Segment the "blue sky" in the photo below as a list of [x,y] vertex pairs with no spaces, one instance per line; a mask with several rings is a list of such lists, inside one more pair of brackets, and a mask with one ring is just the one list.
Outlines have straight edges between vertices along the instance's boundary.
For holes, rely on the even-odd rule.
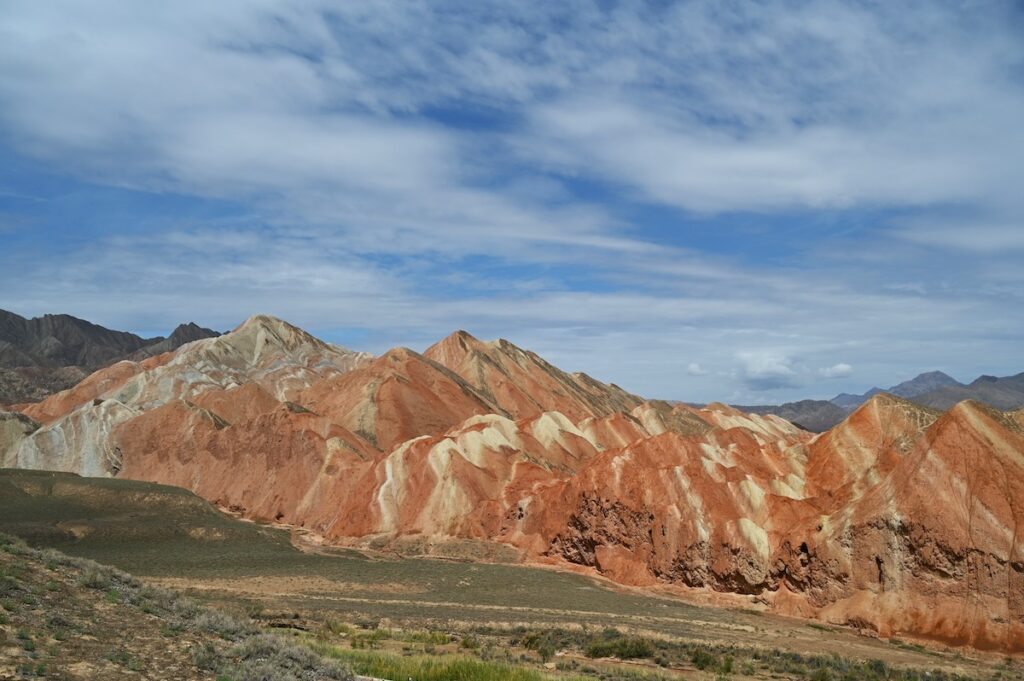
[[459,327],[486,338],[505,337],[557,363],[659,398],[764,403],[890,385],[925,370],[942,369],[961,379],[1024,371],[1024,11],[1014,2],[628,2],[210,2],[141,3],[10,1],[0,4],[0,307],[28,316],[63,311],[115,328],[156,335],[187,319],[225,330],[256,311],[279,315],[329,340],[377,353],[399,344],[419,349]]

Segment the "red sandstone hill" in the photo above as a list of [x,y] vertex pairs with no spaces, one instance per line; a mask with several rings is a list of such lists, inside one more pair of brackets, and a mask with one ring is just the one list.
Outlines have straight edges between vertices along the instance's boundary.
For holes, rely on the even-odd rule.
[[699,409],[643,399],[580,374],[569,374],[506,341],[484,342],[458,331],[421,354],[400,348],[375,358],[327,344],[279,320],[258,315],[223,337],[198,340],[176,351],[138,362],[123,362],[95,373],[76,387],[0,419],[2,465],[132,478],[178,485],[250,517],[300,525],[340,545],[435,544],[468,539],[496,542],[518,551],[525,560],[595,571],[622,583],[695,589],[765,604],[776,611],[865,628],[886,635],[912,635],[1006,651],[1024,651],[1024,521],[1024,417],[964,401],[943,414],[886,394],[876,395],[829,431],[815,436],[775,416],[748,414],[718,403]]

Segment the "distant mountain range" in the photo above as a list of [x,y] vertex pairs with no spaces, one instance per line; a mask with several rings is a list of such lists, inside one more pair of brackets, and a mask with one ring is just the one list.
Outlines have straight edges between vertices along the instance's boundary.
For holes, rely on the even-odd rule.
[[[0,405],[39,401],[57,392],[70,388],[98,369],[122,360],[138,361],[174,350],[189,342],[221,335],[217,332],[190,322],[177,326],[168,337],[143,338],[130,332],[112,330],[69,315],[60,314],[28,319],[0,309]],[[841,393],[829,400],[803,400],[776,405],[737,405],[738,409],[751,413],[777,415],[807,430],[820,433],[838,424],[851,412],[875,395],[884,392],[913,401],[924,406],[945,410],[964,400],[973,399],[1001,410],[1012,410],[1024,407],[1024,373],[1006,377],[981,376],[969,384],[963,384],[942,371],[930,371],[885,389],[874,387],[862,394]]]
[[132,333],[112,330],[69,315],[50,315],[29,319],[8,311],[0,310],[0,404],[36,401],[73,386],[95,370],[124,359],[139,360],[173,350],[188,342],[220,335],[215,331],[190,323],[180,325],[167,337],[143,338]]
[[741,410],[761,414],[775,414],[811,431],[820,432],[831,428],[843,420],[848,414],[875,395],[884,392],[911,400],[920,405],[945,410],[964,400],[972,399],[1004,411],[1017,409],[1024,406],[1024,373],[1006,377],[982,376],[967,384],[963,384],[942,371],[929,371],[886,389],[873,387],[861,395],[842,393],[829,400],[804,400],[777,405],[747,406],[737,406]]

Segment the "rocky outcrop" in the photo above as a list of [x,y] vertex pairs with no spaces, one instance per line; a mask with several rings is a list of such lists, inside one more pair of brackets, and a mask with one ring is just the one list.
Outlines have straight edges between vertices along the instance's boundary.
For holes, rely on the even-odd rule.
[[885,636],[913,634],[950,643],[1005,650],[1024,650],[1024,555],[1020,543],[1024,481],[1024,431],[1016,419],[975,403],[963,403],[941,416],[893,396],[879,394],[838,428],[813,440],[782,447],[755,437],[747,429],[715,430],[700,439],[665,433],[592,458],[575,476],[536,489],[519,504],[524,513],[506,516],[503,537],[544,556],[591,567],[619,581],[635,584],[666,582],[755,597],[784,613],[817,616],[828,621],[867,628]]
[[18,412],[12,412],[0,411],[0,463],[4,460],[6,452],[12,449],[39,428],[39,424],[35,422],[30,418]]

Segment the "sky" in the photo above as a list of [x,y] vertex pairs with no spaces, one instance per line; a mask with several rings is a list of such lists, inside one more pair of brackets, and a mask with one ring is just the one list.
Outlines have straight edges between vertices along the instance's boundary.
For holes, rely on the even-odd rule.
[[1018,2],[640,2],[192,1],[167,3],[7,0],[0,4],[0,307],[27,316],[62,312],[145,335],[165,334],[183,320],[226,331],[256,312],[277,315],[329,341],[377,353],[400,344],[420,350],[456,329],[529,347],[565,370],[579,370],[652,398],[756,404],[860,392],[939,368],[959,379],[1024,372],[1024,5]]

